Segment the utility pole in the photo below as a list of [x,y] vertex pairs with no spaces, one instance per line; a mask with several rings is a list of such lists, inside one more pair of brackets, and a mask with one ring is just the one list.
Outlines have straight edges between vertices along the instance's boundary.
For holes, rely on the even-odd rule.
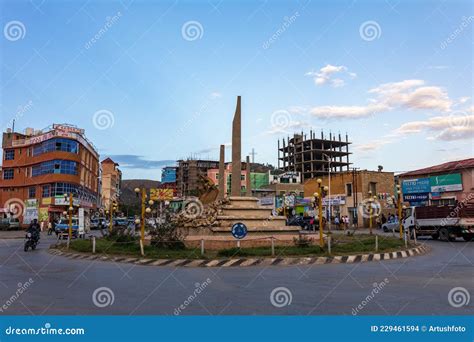
[[259,153],[256,153],[254,148],[252,148],[252,152],[250,154],[252,158],[252,164],[256,163],[255,162],[255,155]]

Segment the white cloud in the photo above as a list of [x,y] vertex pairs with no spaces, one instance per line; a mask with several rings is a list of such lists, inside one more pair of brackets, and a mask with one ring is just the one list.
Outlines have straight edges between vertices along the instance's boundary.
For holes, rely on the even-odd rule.
[[369,93],[376,94],[379,101],[386,104],[391,107],[405,107],[409,109],[431,109],[441,111],[449,111],[452,103],[444,89],[434,86],[424,86],[425,82],[422,80],[403,80],[405,81],[382,84],[378,87],[369,90]]
[[355,145],[355,149],[361,152],[368,152],[373,151],[387,144],[392,143],[392,140],[387,139],[385,140],[376,140],[369,142]]
[[222,94],[219,92],[213,92],[209,95],[211,99],[216,99],[222,97]]
[[388,110],[388,108],[386,105],[379,103],[372,103],[366,106],[323,106],[311,108],[308,112],[312,115],[319,118],[334,119],[346,119],[361,118],[370,116],[383,111]]
[[[328,64],[317,71],[311,71],[306,73],[305,76],[313,77],[314,81],[316,85],[320,85],[329,84],[334,87],[341,87],[345,85],[345,80],[340,77],[347,75],[352,79],[357,76],[356,73],[348,72],[348,68],[342,65],[338,66]],[[332,78],[337,74],[339,76],[336,78]]]
[[304,129],[310,127],[309,123],[301,121],[291,121],[287,123],[287,124],[279,126],[280,125],[273,125],[270,129],[263,133],[268,135],[283,134],[291,134],[298,130]]
[[[436,86],[425,86],[424,80],[402,80],[404,81],[383,84],[369,90],[369,94],[375,95],[375,98],[368,98],[368,105],[342,106],[333,105],[327,106],[321,106],[310,108],[306,108],[308,112],[316,117],[330,119],[330,118],[341,119],[360,118],[367,117],[382,112],[386,112],[397,109],[420,110],[432,110],[442,112],[449,112],[453,103],[444,89]],[[295,107],[300,109],[303,107]]]
[[450,141],[468,139],[472,139],[474,135],[474,115],[466,115],[460,115],[438,116],[422,121],[414,121],[406,123],[402,125],[393,132],[396,134],[401,135],[413,134],[423,132],[430,132],[437,133],[428,139],[435,140]]

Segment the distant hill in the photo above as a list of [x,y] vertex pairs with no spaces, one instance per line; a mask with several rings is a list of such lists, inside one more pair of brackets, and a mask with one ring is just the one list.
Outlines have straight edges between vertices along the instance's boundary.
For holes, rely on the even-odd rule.
[[121,189],[120,202],[125,205],[136,205],[139,201],[136,196],[134,189],[137,188],[141,188],[145,187],[147,190],[151,188],[157,188],[162,183],[159,181],[143,179],[129,179],[127,180],[122,180]]

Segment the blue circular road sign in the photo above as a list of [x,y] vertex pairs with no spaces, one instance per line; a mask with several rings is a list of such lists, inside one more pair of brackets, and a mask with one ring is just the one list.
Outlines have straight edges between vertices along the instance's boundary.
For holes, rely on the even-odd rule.
[[242,239],[246,236],[248,231],[246,225],[240,222],[238,223],[233,224],[231,232],[235,239]]

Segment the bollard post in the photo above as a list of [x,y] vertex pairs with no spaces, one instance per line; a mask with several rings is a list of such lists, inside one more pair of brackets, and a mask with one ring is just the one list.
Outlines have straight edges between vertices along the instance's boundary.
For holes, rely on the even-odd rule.
[[273,258],[275,255],[275,247],[274,242],[274,238],[272,235],[271,240],[271,254]]
[[331,235],[329,235],[327,240],[328,244],[328,253],[331,254],[331,251],[332,239]]
[[201,256],[204,256],[205,250],[205,246],[204,239],[201,239]]
[[144,246],[143,241],[142,239],[138,240],[140,241],[140,247],[141,255],[144,256],[145,256],[144,250]]
[[407,232],[405,230],[404,234],[405,248],[409,247],[408,246]]
[[94,235],[92,238],[92,253],[96,253],[96,238]]
[[378,239],[378,235],[376,235],[375,238],[375,251],[377,252],[379,248]]
[[70,242],[70,235],[68,235],[67,242],[67,250],[69,250]]
[[413,232],[414,242],[416,246],[417,242],[416,230],[414,227]]

